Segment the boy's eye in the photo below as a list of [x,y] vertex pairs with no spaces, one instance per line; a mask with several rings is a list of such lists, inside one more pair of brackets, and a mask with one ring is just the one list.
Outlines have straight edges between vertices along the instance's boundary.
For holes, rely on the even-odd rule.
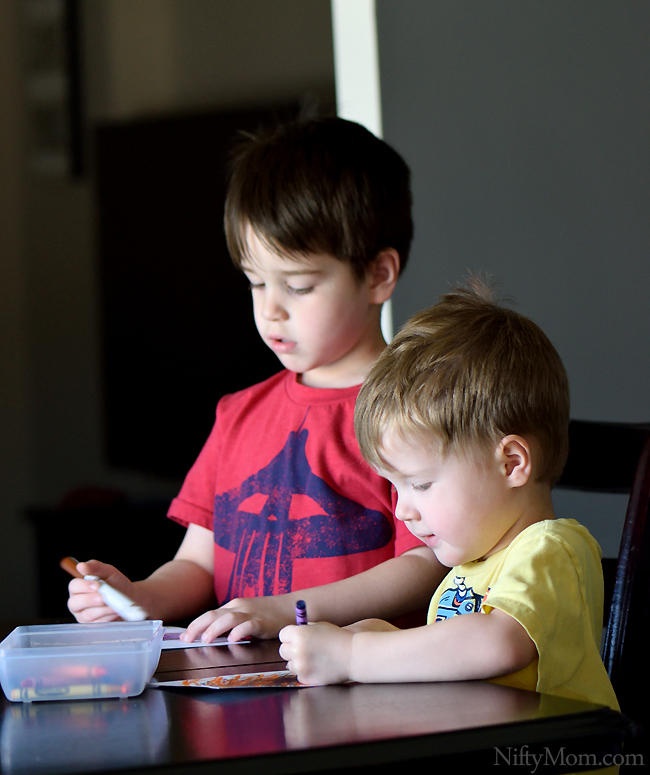
[[412,485],[412,489],[415,491],[422,492],[426,491],[430,488],[431,484],[431,482],[418,485],[414,484]]
[[304,288],[295,288],[291,286],[287,286],[290,292],[296,295],[307,295],[313,291],[313,286],[308,287]]
[[259,289],[264,287],[264,283],[254,283],[251,281],[249,281],[249,288],[250,290]]

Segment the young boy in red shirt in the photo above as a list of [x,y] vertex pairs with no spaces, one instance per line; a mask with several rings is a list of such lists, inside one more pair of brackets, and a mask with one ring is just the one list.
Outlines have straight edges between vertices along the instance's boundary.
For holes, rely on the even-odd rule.
[[[392,618],[422,607],[444,573],[434,555],[393,517],[390,484],[375,473],[360,456],[353,429],[354,404],[360,384],[385,346],[379,316],[407,262],[412,233],[409,169],[397,152],[358,124],[340,119],[323,119],[286,125],[274,132],[247,138],[235,154],[226,205],[225,228],[232,259],[250,281],[255,321],[260,334],[286,369],[262,383],[220,399],[214,428],[168,514],[189,528],[175,558],[144,580],[132,583],[113,567],[94,561],[79,564],[80,572],[101,577],[136,601],[151,617],[172,621],[210,609],[190,624],[184,638],[210,640],[230,630],[230,638],[273,637],[294,618],[295,600],[305,598],[312,616],[346,625],[364,615]],[[72,580],[68,607],[79,621],[108,621],[119,617],[101,601],[94,581]]]

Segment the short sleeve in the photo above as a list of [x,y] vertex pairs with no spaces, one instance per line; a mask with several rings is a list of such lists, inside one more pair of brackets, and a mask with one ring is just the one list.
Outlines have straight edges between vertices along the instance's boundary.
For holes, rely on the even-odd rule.
[[582,667],[586,653],[594,651],[595,635],[599,637],[602,624],[602,573],[598,553],[585,543],[564,541],[560,536],[545,532],[541,534],[533,532],[530,540],[521,542],[516,551],[509,552],[494,584],[488,591],[484,603],[486,613],[495,607],[510,615],[524,627],[536,646],[539,656],[539,676],[544,677],[537,687],[538,691],[552,691],[554,687],[571,683]]
[[210,530],[213,530],[213,517],[216,477],[220,448],[217,407],[217,417],[207,440],[185,479],[178,496],[171,501],[167,516],[185,526],[193,523]]

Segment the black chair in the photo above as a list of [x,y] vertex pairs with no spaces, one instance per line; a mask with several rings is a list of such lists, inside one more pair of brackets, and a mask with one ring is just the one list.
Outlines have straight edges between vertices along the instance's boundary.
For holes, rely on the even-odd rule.
[[[603,653],[603,659],[623,711],[631,719],[642,727],[649,726],[650,670],[647,664],[647,632],[650,619],[650,493],[650,425],[572,421],[570,427],[570,449],[568,462],[558,487],[598,492],[630,493],[619,553],[613,574],[609,573],[605,562],[604,567],[606,582],[609,576],[614,575]],[[643,750],[643,744],[640,738],[632,744],[635,750]]]
[[650,699],[650,669],[648,665],[648,625],[650,617],[650,433],[648,431],[634,479],[619,552],[617,569],[603,653],[603,659],[624,712],[647,728],[650,717],[648,706]]
[[637,424],[576,420],[571,420],[569,427],[569,456],[565,468],[557,486],[567,489],[573,489],[594,492],[631,493],[635,473],[645,440],[650,429],[650,423]]

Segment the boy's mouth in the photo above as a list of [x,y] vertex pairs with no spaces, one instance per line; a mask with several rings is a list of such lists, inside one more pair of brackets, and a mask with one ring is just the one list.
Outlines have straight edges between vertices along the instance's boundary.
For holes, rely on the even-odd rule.
[[291,340],[278,337],[270,336],[268,339],[269,345],[274,352],[281,354],[291,352],[295,348],[297,343]]

